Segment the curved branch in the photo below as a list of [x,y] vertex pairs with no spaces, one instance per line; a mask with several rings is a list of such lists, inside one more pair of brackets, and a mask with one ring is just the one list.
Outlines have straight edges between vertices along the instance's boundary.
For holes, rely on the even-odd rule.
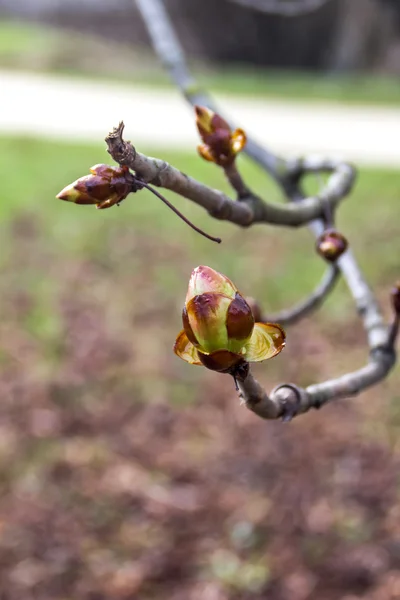
[[321,281],[309,297],[299,303],[290,309],[286,309],[274,314],[263,314],[261,320],[265,322],[270,322],[277,323],[283,326],[290,325],[298,321],[306,316],[321,305],[330,292],[332,291],[337,281],[340,272],[337,267],[331,265],[326,271]]
[[[290,203],[284,207],[268,204],[253,196],[241,198],[241,202],[234,202],[222,193],[207,187],[181,173],[163,161],[146,157],[137,153],[130,144],[121,145],[118,152],[109,145],[109,151],[118,163],[127,164],[145,180],[174,191],[202,206],[217,218],[229,220],[245,227],[255,222],[268,222],[282,225],[297,226],[308,222],[316,238],[322,233],[328,215],[333,218],[334,210],[341,199],[349,192],[354,180],[354,169],[348,164],[312,157],[296,161],[286,161],[249,139],[245,152],[262,166],[280,185]],[[370,360],[367,365],[353,372],[328,381],[302,388],[292,384],[285,384],[274,390],[268,395],[250,373],[244,381],[238,381],[241,394],[248,408],[263,418],[268,419],[282,417],[287,420],[312,408],[319,408],[331,400],[354,395],[384,379],[396,362],[394,345],[399,329],[399,318],[389,328],[385,325],[380,309],[359,268],[352,253],[349,249],[337,262],[337,266],[344,277],[363,322],[370,350]],[[154,48],[177,85],[190,103],[206,106],[219,113],[210,98],[198,88],[187,67],[183,51],[167,13],[161,0],[135,0],[148,29]],[[326,171],[332,174],[320,194],[313,198],[305,198],[299,187],[302,176],[306,173]],[[303,13],[306,6],[316,9],[329,0],[297,0],[296,5],[301,5]],[[267,4],[259,0],[233,0],[242,3]],[[309,303],[310,299],[295,309],[301,313]],[[287,0],[286,10],[294,6],[294,0]],[[278,0],[268,0],[269,5],[278,4]],[[236,190],[240,183],[236,178],[233,182]],[[328,279],[321,284],[322,289],[329,283]]]
[[318,10],[331,0],[249,0],[230,0],[230,2],[261,12],[286,17],[296,17],[309,14]]
[[[367,283],[359,267],[351,249],[348,249],[338,260],[336,264],[342,274],[355,303],[358,312],[362,320],[364,328],[367,334],[368,345],[371,351],[387,344],[387,328],[378,304],[374,295]],[[288,197],[294,204],[301,203],[304,197],[300,191],[296,183],[288,193]],[[315,220],[308,224],[316,239],[324,232],[324,223],[320,220]],[[302,160],[302,168],[307,172],[315,172],[317,166],[315,158],[311,157]]]
[[240,393],[245,402],[247,408],[262,418],[267,419],[283,418],[283,420],[289,420],[298,415],[306,412],[312,408],[318,409],[330,401],[353,396],[384,379],[388,374],[396,362],[394,349],[387,346],[373,352],[369,364],[355,371],[331,380],[301,388],[293,384],[284,384],[274,389],[269,396],[250,372],[245,381],[238,381]]
[[[195,79],[190,72],[186,62],[184,52],[176,33],[175,29],[162,0],[134,0],[148,31],[153,47],[159,58],[174,82],[192,106],[198,105],[207,107],[217,113],[222,114],[211,97],[199,87]],[[285,161],[247,136],[247,142],[244,152],[269,172],[276,181],[280,182],[285,170]],[[228,119],[226,119],[233,130],[238,126]]]
[[106,137],[109,152],[115,161],[132,169],[143,181],[172,191],[192,201],[206,209],[214,217],[221,220],[227,220],[244,227],[259,222],[295,227],[301,226],[324,216],[327,205],[332,213],[341,200],[350,190],[354,180],[354,169],[346,163],[336,163],[332,161],[323,161],[324,169],[333,172],[318,196],[304,198],[296,203],[282,204],[270,204],[253,195],[236,202],[223,193],[205,185],[175,168],[163,160],[149,157],[136,151],[132,144],[123,140],[122,135],[124,125],[122,123]]
[[[293,384],[284,384],[273,390],[269,396],[251,373],[243,382],[238,382],[241,395],[247,407],[259,416],[266,419],[282,418],[288,420],[313,408],[320,408],[326,403],[336,399],[353,396],[384,379],[396,363],[396,354],[394,348],[399,331],[398,317],[396,317],[392,325],[388,327],[385,323],[375,298],[360,270],[352,252],[349,250],[337,260],[337,265],[343,276],[352,295],[366,331],[368,344],[370,351],[370,361],[363,367],[355,371],[327,381],[301,388]],[[314,221],[309,225],[317,238],[323,230],[323,222]],[[301,202],[302,195],[294,186],[291,196],[293,203]]]
[[[238,382],[241,395],[247,407],[259,416],[266,419],[273,419],[281,417],[285,420],[289,420],[299,414],[306,412],[312,408],[320,408],[325,404],[336,399],[353,396],[384,379],[396,363],[396,354],[394,348],[399,331],[398,316],[390,327],[385,325],[381,312],[374,296],[366,282],[351,251],[349,250],[338,260],[337,265],[343,276],[352,295],[366,331],[368,344],[370,351],[370,360],[367,365],[355,371],[327,381],[301,388],[293,384],[284,384],[273,390],[269,396],[250,372],[244,381]],[[317,237],[321,234],[323,227],[322,221],[314,221],[309,225]],[[292,197],[293,202],[301,202],[302,197],[299,191],[293,190]]]

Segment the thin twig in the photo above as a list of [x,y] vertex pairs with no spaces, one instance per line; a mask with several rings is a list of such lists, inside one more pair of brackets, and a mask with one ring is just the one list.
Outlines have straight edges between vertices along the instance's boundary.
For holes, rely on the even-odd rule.
[[[159,58],[174,82],[192,106],[198,105],[207,107],[217,113],[222,115],[221,111],[210,96],[200,88],[195,79],[190,72],[186,61],[184,52],[177,35],[175,29],[162,0],[133,0],[142,16],[150,37],[153,46]],[[285,171],[285,161],[256,142],[251,137],[247,137],[247,142],[244,152],[269,172],[274,179],[280,181]],[[238,126],[228,119],[226,119],[234,131]]]
[[123,123],[106,137],[109,152],[115,161],[132,169],[140,180],[172,191],[192,201],[206,209],[211,215],[218,219],[227,220],[244,227],[262,222],[285,226],[296,227],[304,225],[315,219],[323,216],[326,204],[330,205],[333,212],[343,197],[349,193],[354,179],[354,173],[353,168],[345,163],[323,162],[324,168],[332,173],[323,189],[318,196],[303,198],[300,202],[285,204],[270,204],[253,195],[245,198],[240,202],[236,202],[223,193],[207,186],[180,171],[163,160],[147,156],[139,152],[128,142],[122,139]]
[[206,238],[217,243],[221,243],[221,238],[215,237],[208,234],[196,226],[189,220],[173,205],[162,195],[156,190],[145,182],[140,181],[141,185],[150,191],[156,196],[164,203],[191,228]]
[[224,167],[224,173],[226,177],[233,189],[237,192],[238,196],[238,200],[242,200],[247,198],[252,195],[251,191],[244,181],[239,171],[235,160],[233,163],[229,165]]

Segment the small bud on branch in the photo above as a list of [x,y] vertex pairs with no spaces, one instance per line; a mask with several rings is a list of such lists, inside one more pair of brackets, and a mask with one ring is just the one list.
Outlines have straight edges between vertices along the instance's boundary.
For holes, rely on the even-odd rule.
[[341,233],[334,229],[326,229],[316,241],[316,249],[319,254],[329,262],[333,263],[348,249],[348,241]]
[[95,205],[99,209],[105,209],[120,203],[132,190],[132,177],[127,166],[115,167],[103,164],[99,164],[90,168],[91,174],[80,178],[64,188],[56,197],[62,200],[84,205]]
[[221,243],[221,239],[217,237],[211,236],[196,226],[189,220],[162,195],[148,184],[132,174],[127,166],[114,167],[103,164],[98,164],[90,168],[91,174],[80,178],[71,184],[65,187],[56,197],[59,199],[83,205],[96,205],[96,208],[101,209],[109,208],[112,206],[117,205],[129,195],[127,194],[146,188],[163,202],[178,216],[188,225],[194,230],[208,239],[217,243]]
[[230,126],[222,117],[205,107],[195,106],[196,118],[196,123],[199,134],[204,143],[198,146],[198,151],[201,157],[208,161],[213,162],[220,166],[226,167],[232,164],[235,160],[237,155],[244,147],[246,143],[246,133],[241,129],[237,129],[232,132]]

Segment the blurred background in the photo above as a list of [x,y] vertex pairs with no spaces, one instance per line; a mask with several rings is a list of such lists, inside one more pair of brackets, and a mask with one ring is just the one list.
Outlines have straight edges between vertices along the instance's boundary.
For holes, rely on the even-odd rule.
[[[98,162],[110,162],[103,139],[122,118],[129,137],[142,152],[161,157],[210,185],[229,192],[221,171],[197,157],[193,115],[160,67],[135,4],[127,0],[0,0],[0,272],[0,600],[387,600],[400,598],[400,379],[398,366],[386,381],[353,400],[343,400],[287,423],[262,421],[240,405],[230,378],[182,363],[171,351],[181,324],[181,311],[191,270],[205,263],[230,276],[244,294],[257,297],[268,312],[289,306],[312,291],[324,270],[309,232],[256,225],[247,231],[215,220],[184,199],[168,196],[195,223],[224,241],[218,249],[186,226],[146,191],[131,196],[117,209],[102,211],[58,201],[54,195]],[[291,154],[318,151],[355,161],[360,172],[353,192],[338,211],[338,226],[348,239],[389,320],[389,289],[399,277],[400,8],[396,0],[327,0],[319,10],[293,19],[263,13],[228,0],[170,0],[166,3],[196,75],[244,129],[275,150]],[[289,329],[287,347],[281,355],[253,370],[268,389],[283,381],[307,385],[360,367],[367,359],[365,336],[342,281],[317,313]],[[280,192],[263,173],[242,156],[239,166],[254,189],[271,201],[283,202]],[[311,179],[305,185],[311,193],[319,183]]]

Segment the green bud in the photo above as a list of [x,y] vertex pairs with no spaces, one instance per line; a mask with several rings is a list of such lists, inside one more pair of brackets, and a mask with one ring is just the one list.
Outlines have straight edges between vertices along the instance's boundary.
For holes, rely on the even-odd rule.
[[210,369],[222,372],[227,372],[242,363],[252,361],[261,361],[276,355],[282,350],[285,344],[285,333],[279,325],[267,323],[255,323],[252,309],[231,281],[225,276],[207,266],[199,266],[192,272],[182,316],[184,330],[179,334],[174,347],[174,352],[189,364],[202,364]]

